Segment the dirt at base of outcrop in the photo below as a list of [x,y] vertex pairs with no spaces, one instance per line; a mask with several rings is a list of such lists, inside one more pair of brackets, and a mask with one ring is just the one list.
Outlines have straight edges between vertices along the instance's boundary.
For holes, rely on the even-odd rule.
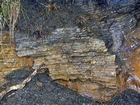
[[[93,101],[84,97],[83,97],[77,93],[72,90],[69,89],[52,81],[53,80],[49,77],[47,71],[46,73],[40,74],[38,74],[34,77],[32,79],[23,89],[15,91],[13,91],[9,93],[0,101],[0,105],[11,105],[11,103],[14,105],[91,105],[93,104],[98,105],[98,103],[96,103]],[[25,79],[26,78],[27,78],[30,73],[30,72],[24,69],[22,70],[18,70],[10,74],[5,78],[10,81],[6,84],[4,85],[9,86],[14,85],[19,83]],[[37,84],[42,84],[42,86]]]
[[[89,99],[88,97],[84,97],[80,95],[76,92],[65,87],[56,83],[48,76],[48,72],[46,71],[45,73],[39,74],[38,74],[34,77],[32,79],[23,89],[15,91],[13,91],[9,93],[0,101],[0,105],[11,105],[12,102],[12,105],[102,105],[103,103],[98,103],[94,101]],[[104,103],[105,105],[139,105],[140,103],[140,94],[132,90],[127,90],[121,94],[115,96],[111,101]],[[6,84],[4,85],[9,86],[14,85],[19,83],[29,76],[28,75],[32,72],[30,72],[24,68],[25,69],[15,71],[7,76],[6,78],[9,82]],[[42,85],[39,85],[40,84]]]

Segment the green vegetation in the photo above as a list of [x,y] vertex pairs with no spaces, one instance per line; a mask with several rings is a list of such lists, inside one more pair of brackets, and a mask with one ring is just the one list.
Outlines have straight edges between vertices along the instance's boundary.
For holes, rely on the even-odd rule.
[[14,42],[14,33],[15,25],[17,21],[20,11],[20,7],[21,5],[20,0],[4,0],[1,2],[0,0],[0,22],[2,25],[2,27],[1,31],[3,29],[5,25],[8,25],[9,29],[9,32],[11,36],[10,40],[11,39],[10,43],[13,42]]

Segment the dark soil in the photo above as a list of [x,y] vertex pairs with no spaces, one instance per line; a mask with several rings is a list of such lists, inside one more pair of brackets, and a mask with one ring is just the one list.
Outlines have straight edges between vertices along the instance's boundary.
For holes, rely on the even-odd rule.
[[[48,76],[48,72],[46,72],[42,74],[38,74],[34,77],[32,79],[25,87],[26,88],[20,89],[22,90],[13,91],[9,93],[1,100],[0,105],[88,105],[96,105],[98,104],[93,101],[83,97],[77,93],[72,90],[69,89],[50,80],[52,79]],[[20,70],[18,70],[12,73],[6,77],[9,82],[6,84],[4,85],[9,86],[14,85],[21,82],[22,81],[26,78],[27,78],[30,73],[30,72],[24,69]],[[42,83],[42,86],[38,86],[36,82]]]
[[[59,28],[67,28],[71,27],[90,28],[91,31],[95,33],[96,31],[96,35],[97,37],[100,33],[101,32],[96,20],[98,20],[92,16],[89,12],[86,12],[82,9],[81,9],[79,5],[69,4],[63,4],[57,3],[57,6],[58,10],[55,9],[51,11],[47,11],[46,7],[41,5],[41,0],[38,4],[38,2],[23,2],[22,5],[21,14],[20,14],[18,23],[16,27],[16,31],[18,31],[26,33],[28,37],[34,37],[36,33],[36,31],[40,31],[41,33],[41,35],[37,35],[37,39],[41,38],[42,37],[46,37],[47,34],[47,36],[56,29]],[[82,19],[80,18],[81,16],[86,17],[86,15],[88,19],[82,24],[81,24],[76,21]],[[44,4],[47,5],[46,1]]]
[[[13,91],[9,93],[0,101],[0,105],[104,105],[102,104],[104,103],[99,103],[89,99],[80,95],[76,92],[54,82],[49,76],[49,75],[48,71],[44,72],[46,73],[38,74],[34,77],[32,79],[23,89],[15,91]],[[132,90],[127,90],[121,94],[114,97],[110,102],[109,102],[103,104],[109,105],[140,105],[140,94]],[[19,83],[29,76],[31,72],[27,70],[24,68],[25,69],[15,71],[7,76],[6,78],[9,82],[4,85],[5,86],[11,86]],[[42,86],[37,84],[37,82],[41,83],[42,85]]]

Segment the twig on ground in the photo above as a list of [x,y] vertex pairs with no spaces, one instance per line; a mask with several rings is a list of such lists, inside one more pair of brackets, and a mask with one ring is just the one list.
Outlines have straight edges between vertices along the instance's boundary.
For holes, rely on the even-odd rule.
[[1,92],[0,93],[0,100],[9,92],[15,90],[16,90],[24,88],[27,83],[31,81],[32,77],[34,77],[37,73],[38,69],[39,71],[44,65],[45,67],[45,63],[43,63],[38,67],[40,68],[33,70],[35,71],[28,76],[30,77],[28,77],[21,83],[7,88]]

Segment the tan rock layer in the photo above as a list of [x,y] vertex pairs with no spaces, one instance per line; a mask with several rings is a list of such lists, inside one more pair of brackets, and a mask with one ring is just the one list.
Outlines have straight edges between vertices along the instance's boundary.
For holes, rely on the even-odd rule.
[[[107,53],[107,50],[103,41],[98,39],[94,39],[90,38],[90,41],[84,42],[86,43],[78,42],[74,42],[73,44],[65,43],[64,46],[60,44],[61,45],[60,47],[58,42],[57,46],[54,46],[53,50],[51,47],[51,52],[50,54],[43,57],[36,58],[34,62],[34,68],[38,67],[39,64],[40,66],[40,62],[45,62],[46,65],[49,70],[49,74],[51,78],[59,83],[72,89],[79,92],[79,93],[84,95],[88,95],[94,99],[105,101],[110,99],[112,95],[116,92],[116,70],[117,66],[115,64],[115,55],[111,55]],[[108,89],[110,96],[106,96],[107,94],[107,89]],[[64,53],[67,49],[69,54]],[[50,46],[46,46],[47,49],[49,49]],[[50,50],[48,50],[48,52],[46,50],[46,53],[50,52]],[[103,91],[98,91],[101,89]],[[64,47],[67,46],[69,47]],[[74,81],[76,82],[71,82]]]
[[[2,43],[0,50],[0,78],[1,76],[0,80],[0,84],[4,82],[5,81],[4,77],[9,74],[15,70],[20,69],[24,67],[32,67],[34,59],[33,57],[19,57],[17,56],[17,52],[15,50],[15,45],[13,44],[9,44],[8,40],[9,42],[7,31],[5,35],[4,33],[4,36],[0,37],[1,38],[3,38],[0,43]],[[6,35],[7,39],[5,37]]]
[[[17,55],[21,57],[24,56],[32,56],[36,59],[34,59],[34,64],[33,68],[35,69],[43,62],[46,64],[49,71],[49,74],[52,79],[72,89],[77,91],[85,96],[89,95],[90,96],[94,99],[101,100],[109,100],[116,90],[117,89],[116,82],[116,69],[117,67],[115,63],[115,55],[112,55],[108,53],[104,41],[93,37],[88,37],[85,29],[82,30],[76,27],[72,28],[61,28],[57,29],[53,32],[48,37],[44,39],[42,39],[42,43],[39,41],[35,39],[27,39],[26,37],[22,37],[27,35],[24,35],[18,34],[18,39],[16,39],[17,47],[16,46],[17,54]],[[107,94],[107,91],[110,95],[105,97],[105,94]],[[88,90],[88,92],[86,88],[90,89]],[[97,90],[102,90],[102,93],[101,91]]]

